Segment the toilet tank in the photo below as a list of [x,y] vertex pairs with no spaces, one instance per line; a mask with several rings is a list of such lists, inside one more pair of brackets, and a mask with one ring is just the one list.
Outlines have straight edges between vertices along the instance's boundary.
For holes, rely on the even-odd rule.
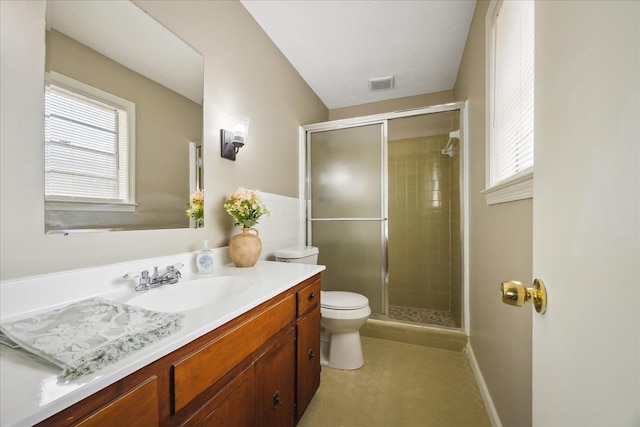
[[318,255],[319,251],[317,247],[309,246],[302,246],[300,247],[293,247],[285,248],[275,251],[274,254],[278,262],[300,263],[307,264],[317,264]]

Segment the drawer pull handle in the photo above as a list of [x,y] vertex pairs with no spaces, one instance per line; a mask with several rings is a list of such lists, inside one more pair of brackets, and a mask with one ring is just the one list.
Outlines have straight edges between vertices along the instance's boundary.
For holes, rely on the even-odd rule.
[[280,396],[280,392],[278,391],[276,391],[273,397],[273,407],[274,409],[281,405],[282,403],[282,399]]
[[315,298],[315,294],[316,293],[312,292],[308,295],[308,300],[310,301],[314,299]]
[[311,348],[308,353],[308,357],[310,361],[311,360],[314,359],[315,355],[314,351]]

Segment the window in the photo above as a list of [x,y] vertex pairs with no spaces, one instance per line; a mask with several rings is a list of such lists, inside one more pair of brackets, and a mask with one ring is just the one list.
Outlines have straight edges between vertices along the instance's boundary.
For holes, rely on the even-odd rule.
[[487,16],[488,77],[487,81],[488,109],[487,138],[489,142],[487,184],[488,189],[484,191],[489,204],[498,203],[532,197],[534,133],[534,1],[496,1],[491,3]]
[[54,72],[49,72],[45,93],[45,198],[48,209],[65,210],[89,210],[134,211],[134,165],[135,107],[133,103]]

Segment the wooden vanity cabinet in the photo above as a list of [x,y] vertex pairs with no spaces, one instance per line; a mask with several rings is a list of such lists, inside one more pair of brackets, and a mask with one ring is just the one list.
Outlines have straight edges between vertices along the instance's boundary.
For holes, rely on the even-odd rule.
[[273,426],[282,427],[293,426],[297,423],[319,385],[320,373],[319,354],[320,314],[320,274],[318,274],[175,351],[40,423],[40,425],[113,426],[133,425],[148,426]]

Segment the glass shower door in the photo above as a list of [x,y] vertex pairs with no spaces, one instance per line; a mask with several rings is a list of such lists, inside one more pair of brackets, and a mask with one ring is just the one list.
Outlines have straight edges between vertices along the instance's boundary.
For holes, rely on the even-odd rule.
[[386,221],[385,140],[386,122],[332,130],[310,132],[307,139],[309,208],[308,215],[308,243],[319,248],[319,263],[328,266],[323,275],[323,289],[349,291],[362,294],[368,297],[372,313],[385,314],[386,247],[387,225]]

